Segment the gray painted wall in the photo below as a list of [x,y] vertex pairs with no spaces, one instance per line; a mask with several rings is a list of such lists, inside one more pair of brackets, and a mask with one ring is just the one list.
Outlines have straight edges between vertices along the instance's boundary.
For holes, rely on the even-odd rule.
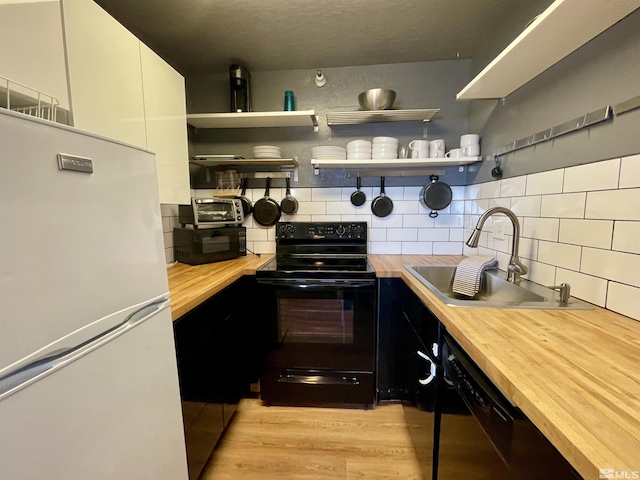
[[[478,172],[470,172],[469,184],[491,180],[490,170],[495,165],[492,158],[486,159],[501,146],[608,105],[612,105],[640,94],[640,9],[636,11],[602,34],[507,97],[504,101],[487,100],[470,102],[470,127],[482,135],[482,150],[485,160]],[[624,156],[640,152],[640,109],[616,117],[610,122],[565,135],[556,139],[514,152],[501,158],[505,178]]]
[[[329,187],[354,185],[354,178],[348,178],[345,170],[322,170],[316,177],[310,164],[310,148],[316,145],[330,145],[345,146],[350,140],[381,135],[398,137],[405,147],[412,139],[423,138],[424,132],[422,122],[404,122],[327,127],[326,111],[350,111],[359,109],[357,95],[365,89],[380,87],[391,88],[397,92],[395,109],[428,108],[441,108],[440,114],[426,127],[429,139],[444,138],[449,148],[457,147],[460,135],[468,133],[469,105],[465,102],[455,102],[455,95],[470,79],[470,60],[460,60],[322,69],[328,82],[320,89],[314,84],[315,70],[252,72],[253,111],[279,111],[283,109],[284,90],[294,90],[297,110],[315,109],[319,117],[319,133],[314,133],[311,127],[289,128],[190,130],[190,154],[234,154],[252,158],[252,146],[260,144],[271,144],[281,146],[285,158],[298,157],[300,166],[298,187],[324,186]],[[203,75],[187,77],[187,107],[189,113],[229,112],[229,81],[226,75]],[[466,171],[460,172],[458,167],[447,167],[441,180],[453,185],[466,185]],[[387,179],[387,185],[423,185],[429,178],[424,177],[396,177]],[[365,178],[362,185],[377,186],[379,179]]]

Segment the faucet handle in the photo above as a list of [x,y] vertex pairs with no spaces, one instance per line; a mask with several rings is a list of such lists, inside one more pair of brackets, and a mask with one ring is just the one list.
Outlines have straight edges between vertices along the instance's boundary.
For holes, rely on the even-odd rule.
[[559,292],[560,293],[560,297],[559,301],[560,305],[565,305],[568,303],[570,295],[570,285],[566,283],[563,283],[558,286],[549,286],[548,288]]

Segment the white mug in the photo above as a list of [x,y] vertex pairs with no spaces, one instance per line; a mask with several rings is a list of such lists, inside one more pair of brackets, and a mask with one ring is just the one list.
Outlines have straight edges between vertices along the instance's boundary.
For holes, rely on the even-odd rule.
[[411,158],[429,158],[429,150],[426,146],[425,148],[416,149],[412,149],[411,152]]
[[474,157],[479,155],[480,153],[480,145],[478,144],[469,144],[471,145],[461,146],[461,148],[463,155],[461,156],[470,157]]
[[409,143],[409,148],[413,150],[415,149],[428,148],[430,142],[427,140],[414,140]]
[[468,145],[479,144],[480,138],[481,137],[477,134],[465,134],[467,135],[462,135],[460,138],[460,146],[463,147]]
[[444,139],[438,139],[429,142],[429,158],[444,158],[445,144]]
[[460,148],[456,148],[458,149],[453,149],[446,153],[445,156],[445,157],[456,158],[462,157],[462,149]]

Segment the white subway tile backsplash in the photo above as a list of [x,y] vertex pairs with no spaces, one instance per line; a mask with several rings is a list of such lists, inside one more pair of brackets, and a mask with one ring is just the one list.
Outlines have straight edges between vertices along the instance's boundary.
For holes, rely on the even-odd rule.
[[541,197],[541,201],[540,216],[545,217],[576,218],[584,218],[586,198],[586,193],[582,192],[578,193],[569,193],[563,194],[545,195]]
[[532,195],[534,196],[522,197],[514,197],[510,199],[510,205],[506,205],[506,207],[511,209],[518,217],[529,216],[540,216],[541,204],[541,195]]
[[341,215],[337,214],[327,215],[318,214],[315,214],[311,215],[311,221],[318,222],[337,222],[341,221]]
[[527,175],[526,178],[526,195],[546,194],[561,193],[563,184],[564,170],[562,169]]
[[306,202],[298,202],[298,213],[305,215],[315,215],[326,214],[326,203],[317,201],[310,202]]
[[[525,260],[523,263],[529,270],[525,278],[542,285],[549,286],[554,284],[556,267],[551,265],[534,261]],[[505,265],[508,264],[508,258],[507,261]]]
[[613,242],[612,249],[618,251],[640,254],[640,222],[632,222],[616,221],[614,225]]
[[252,249],[254,253],[267,254],[274,254],[275,252],[275,243],[273,242],[253,242],[253,247]]
[[251,228],[247,229],[246,236],[246,240],[251,242],[258,241],[266,242],[268,239],[268,229],[263,229]]
[[366,221],[366,218],[363,218],[363,216],[355,214],[342,214],[341,217],[341,221],[346,222],[359,222]]
[[570,292],[572,296],[581,299],[604,308],[606,302],[607,292],[607,280],[597,277],[562,268],[558,268],[556,272],[556,277],[554,285],[559,285],[562,283],[566,283],[570,285]]
[[538,257],[538,261],[541,262],[576,271],[580,271],[581,247],[573,245],[543,241],[539,241]]
[[387,241],[387,229],[383,228],[369,228],[368,233],[368,237],[369,241],[374,242],[383,242]]
[[449,229],[443,228],[422,228],[418,230],[418,235],[417,239],[422,242],[431,241],[449,241]]
[[312,188],[312,201],[315,202],[338,201],[342,201],[342,188]]
[[520,257],[529,259],[534,260],[538,260],[538,247],[539,241],[537,240],[526,238],[521,238],[519,244],[519,253]]
[[448,209],[448,213],[453,214],[464,214],[465,204],[464,200],[452,200],[452,201]]
[[435,220],[427,215],[423,214],[419,214],[417,215],[403,215],[403,227],[429,228],[433,228],[435,224]]
[[353,206],[350,202],[326,202],[326,213],[329,214],[354,215],[358,214],[357,213],[357,207]]
[[614,282],[609,282],[608,294],[607,297],[606,308],[607,308],[640,321],[640,309],[638,301],[640,297],[640,288],[636,288],[628,285],[621,284]]
[[632,254],[585,247],[583,249],[581,271],[585,273],[634,286],[640,287],[640,256]]
[[382,217],[372,216],[371,226],[374,228],[402,228],[403,224],[403,220],[402,215],[394,215],[392,214],[386,217]]
[[311,201],[312,199],[312,189],[310,188],[302,188],[294,187],[292,188],[291,189],[291,194],[299,201],[297,202],[304,201]]
[[462,244],[459,242],[433,242],[433,255],[462,255]]
[[414,228],[404,228],[400,229],[391,229],[387,230],[387,241],[399,241],[416,242],[418,239],[418,229]]
[[370,246],[369,251],[372,254],[402,254],[402,242],[370,242]]
[[563,243],[600,248],[610,248],[611,244],[614,221],[571,219],[560,219],[559,241]]
[[525,217],[522,227],[522,236],[541,240],[558,241],[559,219],[551,218],[543,218]]
[[620,166],[620,159],[613,159],[567,168],[565,171],[563,192],[572,192],[604,190],[617,188]]
[[465,233],[463,228],[453,228],[449,229],[449,241],[455,241],[462,242],[466,241]]
[[481,185],[483,184],[473,184],[475,185],[470,185],[466,187],[465,192],[465,199],[468,200],[476,200],[481,198]]
[[452,200],[455,201],[460,201],[465,199],[465,187],[461,186],[451,186],[452,194]]
[[607,191],[591,192],[587,193],[585,218],[621,220],[640,220],[640,188],[633,188],[631,189],[611,190]]
[[640,187],[640,154],[622,158],[621,161],[619,188],[625,188]]
[[493,198],[489,200],[489,208],[500,207],[510,208],[511,200],[510,198],[502,198],[498,197],[500,198]]
[[415,200],[395,200],[391,197],[393,201],[393,215],[415,214],[419,214],[421,209],[419,202]]
[[421,186],[411,186],[407,187],[404,187],[402,199],[404,200],[413,201],[418,201],[420,197],[419,195],[423,187]]
[[481,186],[480,198],[491,199],[496,198],[500,196],[500,181],[492,181],[490,182],[482,183]]
[[500,194],[501,197],[515,197],[524,196],[526,189],[526,176],[521,176],[502,180],[501,179]]
[[402,242],[402,254],[414,254],[429,255],[433,254],[433,244],[430,242]]
[[438,215],[435,219],[435,226],[439,228],[462,228],[464,225],[464,215]]

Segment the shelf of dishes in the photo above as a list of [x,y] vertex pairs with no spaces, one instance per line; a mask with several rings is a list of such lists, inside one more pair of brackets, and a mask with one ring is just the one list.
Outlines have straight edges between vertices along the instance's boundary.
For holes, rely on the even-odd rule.
[[327,123],[329,126],[338,125],[347,125],[371,123],[393,122],[406,121],[417,121],[428,122],[432,119],[439,113],[440,109],[410,109],[408,110],[385,110],[363,111],[339,111],[326,113]]
[[187,123],[193,127],[205,129],[212,128],[251,128],[274,127],[313,127],[316,133],[318,130],[318,120],[315,110],[307,110],[303,111],[250,112],[187,114]]
[[481,156],[474,157],[436,158],[376,159],[311,159],[311,163],[315,169],[329,169],[333,168],[348,169],[377,168],[415,168],[434,167],[463,166],[483,161]]

